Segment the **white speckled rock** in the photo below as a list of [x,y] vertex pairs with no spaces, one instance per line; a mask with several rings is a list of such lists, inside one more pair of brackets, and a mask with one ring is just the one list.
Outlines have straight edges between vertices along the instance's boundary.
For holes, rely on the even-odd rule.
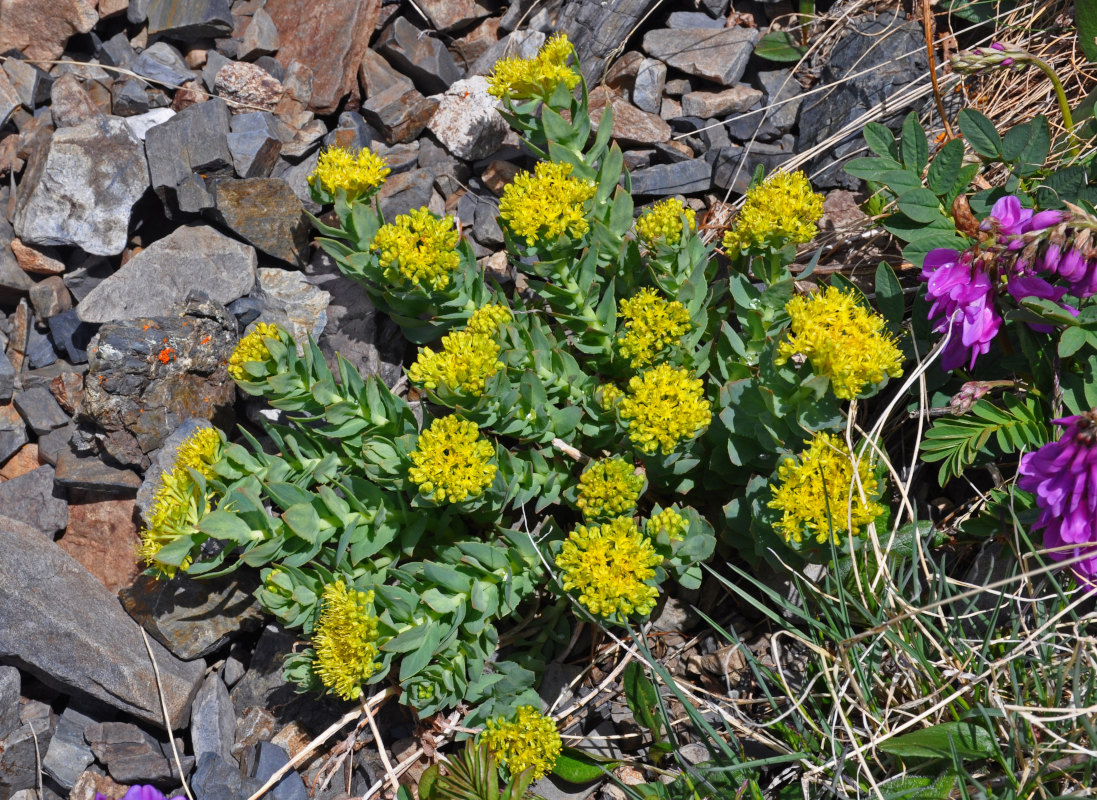
[[480,75],[454,82],[440,98],[440,103],[427,127],[453,156],[468,160],[477,160],[485,157],[500,149],[509,127],[497,111],[497,100],[489,94],[487,80]]

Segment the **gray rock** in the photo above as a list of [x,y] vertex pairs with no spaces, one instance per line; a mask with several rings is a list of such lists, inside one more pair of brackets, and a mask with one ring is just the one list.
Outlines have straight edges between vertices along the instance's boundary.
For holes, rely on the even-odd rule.
[[[456,160],[446,154],[444,149],[440,148],[428,139],[424,138],[421,144],[420,140],[392,145],[386,145],[382,143],[372,143],[371,148],[375,153],[385,159],[393,174],[409,171],[416,166],[423,166],[421,156],[424,146],[428,144],[447,156],[448,163],[457,164]],[[441,175],[446,174],[446,168],[443,166]],[[434,172],[437,181],[441,173]]]
[[70,443],[76,425],[71,424],[63,428],[57,429],[38,439],[38,450],[40,459],[47,464],[56,467],[62,453],[71,452]]
[[698,28],[680,30],[660,29],[649,31],[643,38],[643,48],[648,55],[688,74],[708,79],[726,86],[731,86],[740,80],[759,36],[757,29],[737,28],[716,29]]
[[231,62],[231,60],[216,50],[211,49],[207,51],[207,61],[202,70],[202,77],[208,91],[213,93],[216,88],[216,76],[222,67]]
[[182,56],[178,50],[165,42],[156,42],[140,53],[134,60],[131,66],[132,71],[145,78],[174,87],[178,87],[195,78],[195,74],[188,68]]
[[85,771],[94,759],[91,747],[85,739],[85,733],[88,727],[109,717],[104,715],[104,708],[81,708],[71,703],[61,714],[52,740],[42,759],[42,769],[64,789],[72,789],[81,773]]
[[244,776],[236,764],[211,752],[206,752],[197,758],[197,765],[190,782],[190,786],[197,800],[238,800],[242,795],[241,791],[244,781]]
[[258,320],[265,322],[274,322],[285,327],[298,342],[304,342],[309,335],[315,340],[319,339],[327,325],[327,311],[332,295],[308,282],[306,277],[299,272],[270,268],[260,268],[258,272],[259,280],[259,293],[263,302],[263,310]]
[[[0,627],[0,659],[19,665],[47,684],[65,691],[83,692],[152,725],[163,725],[156,678],[138,625],[127,616],[112,593],[64,551],[33,528],[13,520],[3,519],[0,528],[0,614],[6,623]],[[186,724],[191,701],[205,672],[203,662],[183,663],[154,641],[150,643],[159,672],[159,682],[171,726],[177,729]]]
[[257,58],[254,63],[266,71],[272,77],[281,84],[285,80],[287,73],[286,69],[275,57],[268,55],[262,55]]
[[48,337],[37,329],[36,325],[28,329],[26,356],[26,363],[33,369],[47,366],[56,362],[57,355]]
[[270,176],[282,178],[288,185],[301,202],[304,209],[313,214],[319,214],[322,209],[310,196],[307,181],[308,176],[315,172],[319,154],[317,150],[298,163],[292,163],[281,159],[277,161]]
[[712,166],[702,158],[695,158],[672,164],[662,164],[635,171],[631,175],[633,193],[637,195],[666,196],[708,191],[712,183]]
[[297,130],[293,137],[287,141],[284,141],[280,155],[285,160],[291,162],[298,161],[306,157],[317,149],[328,132],[325,124],[320,119],[314,119]]
[[406,214],[412,209],[426,206],[430,201],[433,189],[433,176],[425,170],[419,169],[413,171],[389,176],[378,195],[382,212],[386,220],[394,220],[397,215]]
[[[260,741],[254,778],[258,781],[265,782],[290,761],[289,757],[285,750],[271,742]],[[291,769],[285,775],[270,791],[273,800],[307,800],[308,796],[301,778],[296,771]]]
[[[139,781],[160,782],[180,779],[174,759],[167,756],[170,752],[170,744],[161,742],[135,725],[121,722],[107,722],[90,724],[85,731],[85,737],[98,761],[105,765],[112,779],[119,782],[129,784]],[[186,772],[194,763],[192,756],[183,756],[180,760]]]
[[757,75],[758,82],[764,93],[763,103],[777,106],[766,111],[766,120],[782,132],[788,132],[796,123],[800,107],[803,101],[800,96],[804,90],[793,75],[793,71],[789,69],[760,72]]
[[85,383],[83,416],[114,435],[131,438],[134,450],[148,464],[144,454],[162,446],[165,439],[187,419],[205,418],[224,430],[231,426],[235,386],[224,367],[238,340],[236,321],[224,307],[203,297],[188,299],[180,314],[120,321],[104,325],[89,347],[89,368]]
[[19,712],[21,688],[21,680],[19,670],[12,666],[0,665],[0,738],[4,737],[19,726]]
[[138,25],[145,23],[147,21],[149,8],[152,0],[129,0],[127,11],[127,21],[133,24]]
[[26,422],[37,435],[45,435],[50,431],[68,424],[69,418],[48,390],[41,387],[35,387],[21,392],[14,396],[14,404]]
[[353,112],[342,112],[339,117],[337,126],[323,138],[323,142],[326,147],[339,147],[355,151],[370,146],[377,135],[377,131],[368,124],[361,114]]
[[31,110],[45,103],[50,98],[50,90],[53,80],[49,73],[26,61],[9,55],[3,63],[3,69],[21,102],[26,108]]
[[27,244],[76,246],[88,253],[100,255],[117,255],[125,248],[132,207],[149,186],[149,174],[140,143],[121,118],[103,117],[55,132],[45,158],[35,159],[24,174],[14,220],[15,233]]
[[0,71],[0,125],[6,124],[13,114],[22,105],[20,96],[16,89],[12,84],[5,72]]
[[701,623],[702,619],[690,603],[675,597],[668,597],[662,609],[653,621],[652,630],[659,632],[672,632],[685,633]]
[[745,194],[757,165],[762,164],[768,174],[790,158],[792,154],[775,145],[756,142],[748,148],[733,145],[717,152],[713,160],[713,183],[719,188]]
[[242,678],[246,670],[245,666],[239,655],[239,644],[232,649],[229,656],[225,659],[222,676],[225,685],[231,688]]
[[232,760],[232,747],[234,743],[236,722],[234,709],[225,684],[217,673],[211,673],[205,680],[192,705],[190,736],[194,757],[199,760],[207,752],[218,755],[227,762]]
[[124,31],[120,31],[102,44],[97,53],[100,63],[112,66],[127,68],[131,65],[137,55]]
[[578,785],[570,783],[549,774],[532,783],[529,791],[544,800],[587,800],[590,796],[594,785],[593,781]]
[[198,213],[215,206],[208,182],[215,179],[232,177],[234,160],[228,146],[231,112],[222,99],[212,99],[185,108],[162,124],[149,129],[144,140],[152,186],[164,202],[168,212]]
[[[898,129],[907,109],[888,100],[928,69],[921,24],[890,13],[885,13],[875,17],[865,16],[852,21],[835,45],[831,55],[822,66],[819,81],[814,88],[821,91],[801,108],[798,149],[803,152],[827,140],[844,127],[853,123],[869,109],[885,101],[890,115],[882,122]],[[863,148],[860,123],[856,129],[841,142],[812,162],[808,171],[816,188],[837,188],[856,189],[861,181],[841,170],[841,162]],[[858,73],[857,80],[848,81],[848,75]]]
[[235,115],[231,122],[231,131],[226,139],[236,174],[243,178],[267,177],[276,163],[282,147],[282,143],[273,114],[266,112],[251,112]]
[[[102,113],[85,88],[82,81],[73,74],[62,74],[51,88],[51,103],[50,108],[56,128],[72,127],[86,121],[101,117]],[[0,87],[0,97],[2,97],[2,87]]]
[[428,125],[429,129],[447,150],[456,157],[471,161],[483,158],[495,152],[501,147],[509,129],[507,124],[498,111],[498,101],[488,93],[488,81],[480,75],[455,82],[441,97],[439,104]]
[[25,445],[29,440],[25,424],[13,404],[0,405],[0,463],[5,461]]
[[[540,31],[523,29],[508,34],[490,45],[477,59],[468,71],[470,75],[486,75],[491,72],[496,62],[503,57],[524,58],[533,58],[546,40],[546,35]],[[512,4],[511,8],[517,8],[519,4]]]
[[[721,126],[729,138],[739,142],[772,142],[781,138],[782,133],[770,120],[769,116],[764,116],[767,112],[761,108],[761,104],[757,104],[755,108],[727,120]],[[730,142],[722,142],[711,145],[707,148],[709,152],[727,146]],[[700,131],[699,136],[705,137],[705,133]]]
[[147,92],[137,80],[129,79],[115,80],[111,85],[112,105],[112,114],[119,116],[128,117],[146,113],[150,107]]
[[31,526],[52,538],[58,532],[64,530],[68,523],[68,504],[55,487],[55,472],[52,466],[42,466],[25,474],[0,483],[0,507],[4,508],[6,516]]
[[611,4],[604,0],[575,0],[564,5],[560,24],[575,46],[578,59],[588,84],[593,87],[601,78],[607,60],[621,48],[651,9],[657,5],[656,0],[615,0]]
[[14,368],[5,352],[0,348],[0,402],[7,403],[11,401],[12,396],[14,389],[15,373]]
[[642,110],[651,113],[658,114],[660,110],[667,72],[666,64],[655,59],[645,59],[640,63],[632,91],[632,103]]
[[741,83],[720,92],[692,92],[683,96],[681,100],[683,115],[700,117],[705,119],[724,117],[732,113],[745,112],[762,99],[762,92]]
[[200,290],[216,303],[228,303],[250,292],[255,284],[257,259],[254,248],[230,238],[207,226],[186,226],[153,243],[92,290],[76,307],[81,321],[100,323],[167,315],[194,290]]
[[55,480],[57,485],[66,489],[76,489],[103,494],[122,496],[133,496],[140,485],[140,479],[133,471],[109,466],[96,457],[82,457],[73,452],[71,448],[67,451],[63,450],[57,458]]
[[369,98],[395,86],[400,86],[404,88],[414,88],[412,81],[396,70],[386,61],[384,57],[372,50],[367,50],[358,70],[358,78],[364,98]]
[[[223,180],[216,183],[214,188],[215,216],[223,225],[261,251],[283,262],[303,266],[308,260],[310,228],[301,203],[286,182],[279,178],[252,178],[239,180]],[[237,298],[227,300],[217,299],[226,303]]]
[[162,36],[181,41],[195,41],[203,39],[210,39],[231,35],[234,26],[229,0],[150,0],[147,5],[148,35],[153,36]]
[[37,786],[38,776],[38,761],[42,748],[48,748],[52,733],[49,721],[47,705],[47,717],[35,719],[22,725],[0,740],[0,797],[11,797],[14,793]]
[[71,364],[82,364],[87,362],[87,347],[97,328],[94,324],[81,322],[74,308],[61,313],[50,316],[47,320],[50,336],[57,351],[62,352]]
[[366,121],[380,132],[388,144],[409,142],[415,139],[431,120],[439,104],[439,99],[425,97],[413,87],[398,84],[372,96],[362,105],[361,112]]
[[664,87],[664,92],[667,96],[674,97],[680,97],[692,91],[692,83],[687,79],[679,78],[667,80]]
[[401,15],[392,20],[382,32],[373,46],[375,50],[381,54],[398,70],[412,79],[421,92],[428,95],[443,92],[450,85],[464,76],[443,43],[438,39],[421,31]]
[[704,12],[686,11],[672,11],[668,18],[667,26],[672,29],[692,29],[709,28],[718,30],[725,28],[725,20],[715,19]]
[[144,113],[126,117],[125,122],[133,135],[142,142],[146,140],[147,132],[151,129],[166,122],[176,114],[171,108],[162,107],[152,109]]
[[[705,153],[715,152],[732,144],[729,132],[730,126],[718,120],[707,120],[702,128],[698,130],[696,136],[700,139]],[[757,120],[759,116],[747,117]]]
[[[238,58],[246,60],[254,60],[262,56],[274,54],[279,48],[279,37],[277,29],[271,17],[264,9],[260,8],[254,12],[244,34],[238,53]],[[273,76],[280,80],[280,76]]]
[[490,15],[494,12],[492,7],[476,0],[420,0],[419,6],[430,21],[435,29],[442,32],[462,29],[474,22]]

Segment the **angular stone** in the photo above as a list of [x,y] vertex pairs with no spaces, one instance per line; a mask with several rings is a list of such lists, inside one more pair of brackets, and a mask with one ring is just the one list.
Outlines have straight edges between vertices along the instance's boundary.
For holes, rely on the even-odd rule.
[[612,136],[622,144],[643,146],[666,142],[671,136],[671,127],[657,115],[642,111],[618,95],[603,87],[598,87],[590,93],[590,114],[592,122],[596,130],[600,123],[607,103],[611,105],[613,110],[613,123]]
[[236,720],[232,702],[225,684],[217,673],[211,673],[206,679],[195,698],[192,707],[190,734],[193,756],[200,761],[203,754],[208,752],[219,756],[226,761],[232,761],[232,749],[235,739]]
[[499,59],[504,57],[521,58],[530,58],[534,57],[547,38],[540,30],[519,30],[508,34],[489,46],[477,59],[469,70],[470,75],[486,75],[490,73]]
[[[83,709],[71,703],[61,714],[53,737],[42,761],[43,770],[64,789],[71,789],[94,759],[91,747],[85,739],[85,732],[88,727],[109,717],[111,711],[103,707],[90,708],[86,703]],[[89,716],[89,712],[97,716]]]
[[114,81],[111,86],[112,104],[112,111],[113,115],[128,117],[145,113],[150,109],[147,92],[137,80],[125,79]]
[[64,428],[58,429],[43,437],[40,437],[37,444],[39,462],[56,467],[60,456],[66,452],[71,452],[70,442],[75,429],[75,425],[71,425]]
[[62,427],[70,421],[68,416],[62,409],[48,389],[41,387],[34,387],[23,391],[15,395],[14,402],[16,407],[33,431],[38,435],[44,435],[55,428]]
[[268,0],[265,7],[280,35],[278,61],[288,68],[296,61],[310,68],[315,76],[309,106],[317,114],[328,114],[336,110],[349,94],[352,105],[358,100],[357,70],[368,47],[380,14],[381,0],[360,0],[354,3],[343,0],[314,0],[308,4],[307,13],[302,13],[301,0]]
[[47,249],[30,248],[18,239],[13,239],[10,246],[21,269],[29,273],[54,276],[63,273],[65,269],[65,264],[53,256],[53,251]]
[[672,11],[668,17],[667,26],[672,29],[690,29],[709,28],[718,30],[726,27],[726,20],[716,19],[703,12],[691,11]]
[[725,148],[717,153],[713,160],[713,182],[717,187],[739,193],[745,193],[749,185],[756,167],[761,164],[768,174],[792,157],[792,153],[774,145],[756,142],[747,149],[736,145]]
[[58,543],[71,556],[85,566],[106,588],[115,593],[131,585],[142,569],[134,555],[141,541],[134,516],[135,502],[133,498],[104,498],[98,494],[86,495],[74,489],[68,511],[68,523]]
[[475,74],[468,70],[489,47],[499,39],[503,32],[500,31],[500,17],[489,17],[469,30],[465,35],[453,40],[450,44],[450,49],[459,67],[466,70],[466,74]]
[[36,315],[40,319],[46,320],[72,308],[72,301],[71,296],[61,277],[54,275],[34,285],[30,290],[29,297]]
[[187,213],[197,213],[213,207],[213,199],[207,181],[222,177],[230,177],[232,173],[232,157],[228,147],[231,114],[224,100],[215,99],[188,107],[161,124],[147,130],[145,141],[152,186],[170,211],[177,210]]
[[282,147],[282,143],[274,116],[267,112],[251,112],[236,115],[232,118],[231,131],[228,136],[228,146],[237,175],[244,178],[267,177],[276,162]]
[[745,112],[762,99],[762,92],[741,83],[721,92],[692,92],[683,96],[681,100],[683,115],[700,117],[705,119],[723,117],[733,113]]
[[386,142],[390,144],[408,142],[414,140],[428,124],[439,104],[438,99],[425,97],[413,87],[397,84],[367,99],[361,109],[362,116],[382,133]]
[[53,78],[45,71],[33,64],[9,54],[3,63],[3,70],[20,101],[27,109],[32,110],[49,100]]
[[[328,131],[325,125],[321,120],[313,119],[298,129],[291,140],[283,143],[280,155],[284,160],[292,162],[298,161],[306,157],[317,149]],[[311,111],[305,113],[311,115]]]
[[[121,722],[107,722],[90,724],[84,734],[97,760],[105,765],[112,778],[122,783],[133,783],[140,780],[158,782],[179,778],[174,760],[167,757],[165,752],[170,752],[170,745],[158,741],[135,725]],[[185,756],[180,759],[185,770],[194,761],[191,757]]]
[[454,82],[441,97],[440,102],[428,125],[429,129],[450,153],[465,160],[479,160],[495,152],[501,147],[510,128],[498,111],[498,101],[488,93],[488,81],[480,75]]
[[0,462],[5,461],[22,448],[28,441],[28,437],[25,424],[12,403],[0,404]]
[[301,202],[304,209],[310,213],[317,215],[321,214],[322,208],[310,198],[307,178],[315,172],[318,159],[319,151],[314,151],[299,162],[292,162],[281,158],[277,161],[272,171],[272,177],[278,177],[284,180]]
[[281,261],[302,266],[308,262],[308,243],[311,230],[301,203],[286,182],[279,178],[252,178],[239,180],[221,180],[215,186],[214,193],[217,219],[224,225],[259,250]]
[[395,86],[400,86],[406,89],[415,87],[411,80],[396,70],[386,61],[384,57],[372,50],[366,50],[358,70],[358,78],[363,98],[370,98]]
[[800,107],[803,101],[800,97],[804,90],[795,78],[792,69],[761,72],[757,73],[757,80],[765,94],[764,103],[768,106],[776,106],[766,110],[766,120],[771,123],[782,133],[790,130],[796,123]]
[[182,663],[156,642],[149,642],[160,674],[157,682],[138,624],[127,616],[114,596],[70,556],[36,530],[17,521],[4,519],[0,528],[0,615],[6,622],[0,629],[0,658],[18,664],[49,685],[68,691],[81,691],[157,727],[163,724],[157,685],[162,691],[170,723],[176,730],[187,722],[190,703],[206,670],[203,662]]
[[253,595],[259,580],[251,573],[241,572],[210,579],[197,580],[182,573],[169,580],[138,576],[132,585],[118,593],[125,610],[146,629],[150,635],[179,657],[187,660],[198,659],[219,649],[240,633],[258,629],[264,615]]
[[27,443],[0,468],[0,479],[7,481],[25,475],[41,466],[37,443]]
[[216,50],[207,50],[207,59],[202,71],[202,78],[209,92],[215,91],[215,85],[216,75],[223,66],[227,64],[232,63],[232,59],[227,58]]
[[[255,282],[257,259],[254,249],[207,226],[185,226],[152,244],[93,289],[76,307],[81,321],[100,323],[167,315],[195,289],[204,292],[216,303],[227,303],[250,292]],[[149,356],[155,358],[159,348]]]
[[360,114],[352,112],[343,112],[339,117],[337,127],[324,137],[323,142],[326,147],[338,147],[354,151],[370,146],[377,132],[365,120]]
[[435,29],[441,32],[446,32],[461,29],[476,21],[489,16],[493,13],[493,9],[476,0],[420,0],[419,5]]
[[187,66],[185,61],[178,50],[165,42],[156,42],[140,53],[134,60],[131,66],[132,70],[143,77],[163,83],[173,87],[178,87],[194,79],[195,75]]
[[605,85],[612,89],[620,91],[629,91],[633,87],[640,68],[645,58],[643,54],[634,50],[629,50],[614,60],[612,64],[606,72],[605,79]]
[[136,138],[143,142],[146,140],[148,130],[164,123],[175,116],[176,112],[167,107],[158,107],[144,113],[125,118],[125,123]]
[[54,486],[54,467],[42,466],[24,475],[0,483],[0,507],[4,508],[6,516],[31,526],[52,538],[55,533],[64,529],[68,522],[68,504]]
[[229,0],[151,0],[147,7],[148,35],[153,36],[162,36],[181,41],[194,41],[230,35],[233,30],[233,19],[231,13]]
[[382,32],[374,46],[394,67],[412,79],[420,91],[428,95],[444,92],[450,85],[464,77],[463,72],[456,64],[443,43],[437,38],[425,34],[403,17],[396,17]]
[[0,665],[0,738],[5,737],[19,726],[19,714],[21,687],[21,680],[19,670],[12,666]]
[[179,448],[183,441],[199,430],[212,427],[207,419],[191,418],[184,421],[165,438],[160,448],[155,451],[136,497],[137,510],[147,526],[151,518],[150,511],[155,502],[155,496],[161,484],[161,477],[164,472],[168,472],[173,468]]
[[130,66],[137,55],[125,33],[121,31],[102,43],[96,52],[101,64],[126,68]]
[[632,91],[632,100],[634,105],[643,111],[657,115],[660,110],[667,71],[666,65],[655,59],[643,59],[637,72]]
[[0,740],[0,797],[10,798],[22,790],[29,790],[37,784],[38,776],[38,761],[42,748],[48,748],[51,738],[51,732],[47,705],[45,718],[38,717],[23,724]]
[[56,362],[57,356],[48,337],[35,326],[31,326],[28,330],[26,353],[26,363],[33,369],[48,366]]
[[[129,787],[117,783],[107,776],[98,773],[92,770],[87,770],[79,776],[69,795],[69,800],[99,800],[100,795],[107,800],[122,800]],[[131,2],[142,2],[145,0],[131,0]]]
[[14,389],[15,370],[6,353],[0,349],[0,403],[9,403],[11,399]]
[[564,5],[559,25],[575,45],[577,57],[589,86],[594,86],[602,76],[607,60],[616,54],[651,10],[658,4],[656,0],[614,0],[611,4],[605,0],[575,0]]
[[15,49],[21,51],[30,60],[51,60],[60,57],[68,40],[73,34],[90,32],[99,19],[95,0],[2,0],[0,4],[0,53]]
[[190,786],[197,800],[232,800],[245,795],[242,789],[245,777],[234,760],[227,760],[212,752],[207,752],[196,758],[196,769],[190,781]]
[[63,352],[67,360],[73,364],[82,364],[87,362],[87,347],[97,328],[94,324],[81,322],[74,308],[54,315],[47,318],[50,337],[59,352]]
[[89,347],[90,361],[85,386],[83,415],[114,436],[130,439],[137,454],[147,453],[161,446],[168,435],[187,419],[207,418],[223,429],[232,424],[235,386],[224,367],[238,340],[236,322],[224,307],[208,300],[191,298],[183,307],[183,315],[143,318],[104,325]]
[[704,158],[696,158],[673,164],[662,164],[635,171],[631,175],[633,193],[637,195],[666,196],[708,191],[712,184],[712,167]]
[[397,215],[406,214],[413,209],[428,205],[433,189],[433,175],[426,170],[418,169],[413,171],[389,176],[378,194],[378,200],[386,220],[394,220]]
[[[772,142],[780,138],[783,133],[772,123],[759,102],[755,107],[746,112],[736,115],[720,124],[720,129],[726,133],[729,138],[727,142],[710,143],[707,148],[709,152],[716,150],[729,145],[732,139],[741,142]],[[700,130],[699,135],[704,139],[707,132]]]
[[112,495],[133,496],[140,485],[140,479],[133,471],[110,467],[97,458],[91,457],[81,457],[71,452],[62,452],[57,459],[55,480],[58,485],[68,489],[78,489]]
[[51,90],[51,109],[55,127],[60,128],[71,127],[88,120],[92,120],[102,115],[85,88],[81,80],[71,73],[67,73],[60,76],[54,83]]
[[253,60],[261,56],[274,54],[279,48],[280,42],[278,32],[273,20],[265,10],[260,8],[253,14],[244,34],[238,54],[239,58],[246,60]]
[[643,38],[643,48],[648,55],[688,74],[708,79],[726,86],[731,86],[740,80],[759,37],[758,29],[734,27],[716,30],[707,28],[697,28],[677,30],[661,29],[649,31]]
[[274,322],[288,329],[296,341],[304,342],[308,336],[318,341],[327,323],[327,308],[331,300],[330,294],[309,283],[303,274],[299,272],[270,268],[259,268],[259,292],[263,301],[263,311],[259,318],[263,322]]
[[228,62],[221,67],[216,74],[214,84],[216,93],[230,103],[248,107],[248,110],[264,109],[273,111],[283,97],[284,89],[281,83],[260,66],[245,62]]
[[21,105],[21,98],[5,72],[0,72],[0,125],[4,125]]
[[77,246],[89,254],[117,255],[125,248],[132,207],[149,186],[149,175],[141,145],[121,119],[102,117],[54,133],[45,158],[36,158],[24,175],[14,221],[16,234],[27,244]]
[[[263,783],[289,762],[289,757],[285,750],[272,742],[260,741],[255,773],[255,778]],[[308,796],[301,778],[295,770],[291,769],[270,789],[271,797],[275,800],[307,800]]]

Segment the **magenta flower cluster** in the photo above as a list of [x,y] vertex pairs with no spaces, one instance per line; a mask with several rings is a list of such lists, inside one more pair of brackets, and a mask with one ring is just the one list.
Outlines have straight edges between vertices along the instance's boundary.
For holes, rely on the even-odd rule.
[[1058,561],[1082,557],[1070,566],[1081,581],[1092,591],[1097,591],[1097,408],[1084,414],[1055,420],[1064,430],[1060,439],[1023,456],[1020,464],[1018,487],[1035,494],[1040,515],[1034,528],[1044,530],[1043,541],[1051,559]]
[[[1017,197],[1007,196],[997,201],[980,228],[990,234],[990,242],[982,247],[959,252],[953,249],[940,248],[930,251],[925,258],[922,275],[927,282],[927,296],[931,303],[929,316],[935,332],[948,334],[948,341],[942,353],[941,364],[946,371],[965,366],[973,368],[977,358],[989,351],[1003,321],[998,299],[1003,291],[1017,301],[1034,297],[1059,301],[1068,292],[1078,297],[1087,297],[1097,292],[1097,259],[1091,263],[1072,250],[1065,254],[1050,244],[1037,260],[1028,255],[1029,236],[1060,224],[1066,217],[1061,211],[1034,212],[1022,207]],[[1055,286],[1048,280],[1059,276],[1070,282],[1067,287]]]

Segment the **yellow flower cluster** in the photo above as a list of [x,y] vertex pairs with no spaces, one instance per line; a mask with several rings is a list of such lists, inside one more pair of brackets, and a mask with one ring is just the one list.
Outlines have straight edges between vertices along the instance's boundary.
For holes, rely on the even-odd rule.
[[620,457],[613,457],[594,461],[580,476],[578,492],[577,505],[585,518],[592,519],[618,516],[631,512],[634,508],[642,490],[644,481],[643,476],[635,473],[633,466]]
[[786,306],[791,319],[792,336],[778,345],[776,362],[783,365],[793,353],[806,356],[816,374],[829,377],[835,397],[848,400],[857,397],[867,385],[882,381],[885,376],[899,377],[903,358],[894,338],[885,329],[885,320],[878,314],[872,313],[857,302],[852,292],[844,292],[835,287],[827,287],[824,291],[806,296],[800,295],[791,299]]
[[807,243],[817,234],[816,223],[823,213],[823,196],[813,191],[806,175],[800,171],[792,173],[776,172],[749,189],[733,229],[725,233],[723,240],[724,250],[734,251],[770,246],[778,248],[790,243]]
[[638,236],[643,243],[651,249],[660,239],[669,245],[675,245],[680,241],[683,229],[682,216],[684,215],[688,223],[690,231],[696,231],[695,213],[693,209],[686,208],[678,198],[669,198],[653,205],[637,219],[635,225]]
[[663,559],[654,549],[649,539],[639,530],[631,517],[619,517],[603,525],[579,526],[566,538],[556,559],[562,587],[567,591],[574,589],[579,592],[579,602],[594,615],[604,617],[619,613],[623,617],[633,613],[644,615],[650,613],[658,598],[658,589],[643,582],[656,576],[654,569]]
[[512,100],[548,99],[559,84],[564,83],[570,91],[580,82],[579,73],[566,63],[575,50],[565,34],[557,34],[549,39],[533,59],[506,58],[497,61],[488,77],[488,93],[500,99],[508,98]]
[[649,532],[656,533],[660,531],[665,531],[671,540],[683,539],[690,525],[683,516],[673,509],[668,508],[652,516],[648,521],[647,528]]
[[479,495],[494,481],[497,468],[491,461],[495,454],[492,444],[479,435],[479,429],[471,422],[452,415],[432,421],[430,427],[420,434],[416,450],[409,455],[413,464],[408,475],[422,494],[441,502],[460,502]]
[[478,397],[484,394],[487,380],[505,367],[499,359],[500,347],[491,336],[464,329],[445,335],[442,340],[442,349],[438,351],[420,348],[417,359],[409,369],[408,375],[411,381],[433,391],[443,384],[452,391]]
[[492,718],[487,721],[482,737],[491,752],[507,769],[513,777],[531,767],[533,779],[539,779],[552,769],[562,749],[562,742],[554,721],[542,714],[532,706],[523,706],[518,708],[515,718],[512,722],[501,717]]
[[[201,518],[211,510],[209,499],[203,495],[190,473],[190,468],[207,478],[214,476],[212,466],[220,457],[224,445],[220,432],[214,428],[204,427],[189,436],[180,444],[171,470],[162,473],[160,485],[155,494],[147,526],[142,532],[137,555],[139,560],[148,566],[156,565],[156,556],[162,548],[181,537],[194,533]],[[160,571],[170,576],[175,573],[175,566],[158,564]],[[189,559],[181,564],[185,568],[189,563]]]
[[277,325],[266,323],[258,323],[253,331],[241,339],[231,355],[227,366],[227,370],[231,377],[238,381],[249,380],[250,376],[244,367],[248,363],[261,363],[267,361],[271,355],[264,338],[280,339],[280,330]]
[[599,398],[599,403],[602,409],[607,411],[613,408],[623,395],[623,391],[614,384],[606,384],[601,387]]
[[530,247],[541,241],[550,243],[565,234],[576,240],[590,230],[583,205],[596,194],[596,184],[590,180],[583,180],[571,177],[572,164],[539,161],[533,174],[526,172],[519,173],[512,182],[505,187],[499,206],[499,214],[513,234],[524,239]]
[[663,298],[653,288],[643,288],[633,297],[621,301],[620,312],[624,320],[625,333],[617,339],[618,351],[622,357],[631,359],[632,368],[638,368],[651,364],[663,349],[676,343],[691,327],[689,313],[682,303],[676,300],[670,301]]
[[445,335],[442,340],[442,348],[439,352],[420,347],[417,359],[409,369],[410,380],[433,391],[441,384],[453,391],[481,397],[486,389],[486,381],[505,367],[499,359],[500,347],[495,340],[498,329],[512,319],[511,311],[504,305],[492,304],[482,307],[473,313],[464,329]]
[[[789,456],[778,468],[779,485],[770,487],[773,497],[768,506],[783,512],[782,519],[774,525],[787,541],[802,542],[805,531],[821,544],[833,539],[835,544],[841,544],[840,534],[860,535],[863,528],[884,513],[884,507],[873,500],[862,501],[859,488],[854,483],[854,468],[850,452],[842,438],[826,433],[817,433],[806,451],[801,453],[798,460]],[[872,498],[877,492],[877,481],[873,473],[873,464],[863,457],[857,464],[857,475],[866,498]]]
[[322,608],[312,640],[315,653],[314,671],[324,686],[345,700],[357,700],[362,694],[362,685],[378,670],[378,619],[373,610],[374,591],[365,592],[349,587],[341,579],[324,587],[322,598]]
[[371,250],[379,253],[379,262],[386,278],[394,283],[410,283],[421,286],[425,284],[435,291],[443,290],[449,285],[452,273],[458,268],[460,258],[456,248],[460,236],[451,217],[438,219],[425,207],[410,211],[408,215],[398,215],[393,223],[382,225],[370,245]]
[[383,158],[375,154],[366,147],[356,154],[344,148],[333,147],[326,149],[319,154],[315,171],[307,178],[310,185],[318,184],[321,189],[333,196],[338,188],[344,190],[348,201],[368,196],[380,188],[387,176],[391,171]]
[[626,395],[619,403],[618,412],[622,420],[626,422],[630,441],[642,452],[653,455],[660,446],[664,455],[672,452],[680,441],[691,438],[709,425],[711,418],[710,405],[704,396],[702,380],[693,377],[689,370],[661,364],[639,376],[631,377]]

